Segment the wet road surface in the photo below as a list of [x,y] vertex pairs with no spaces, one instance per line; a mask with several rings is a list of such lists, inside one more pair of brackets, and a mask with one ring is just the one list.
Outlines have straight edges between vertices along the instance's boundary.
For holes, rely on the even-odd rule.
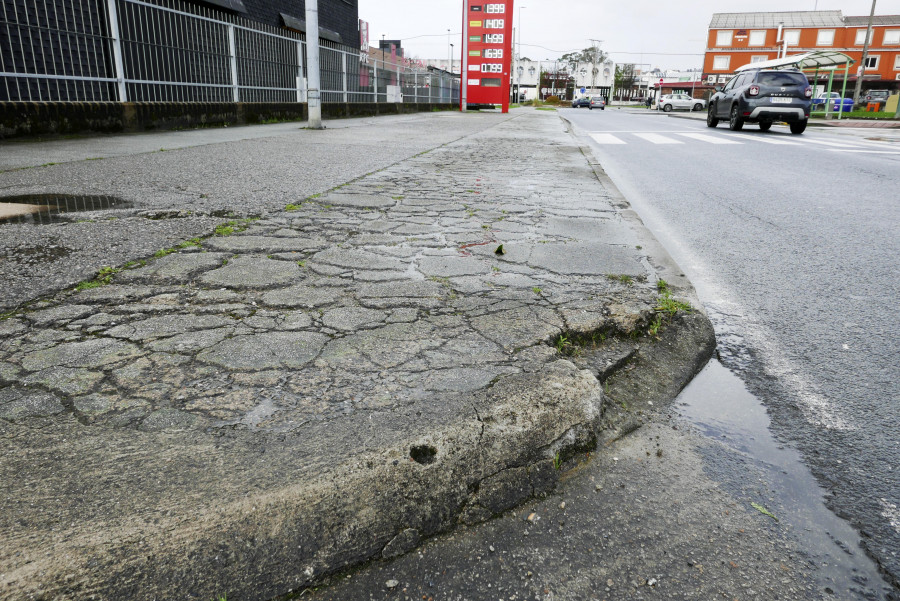
[[888,139],[875,141],[847,132],[836,133],[809,128],[804,135],[791,136],[783,126],[764,134],[751,124],[742,132],[731,132],[723,125],[711,130],[704,122],[611,110],[599,114],[562,110],[588,142],[605,170],[694,283],[715,325],[722,362],[739,376],[768,409],[776,438],[796,448],[826,492],[828,506],[860,531],[864,547],[896,587],[900,577],[900,484],[895,471],[900,459],[900,389],[897,366],[898,340],[894,325],[900,222],[896,193],[900,170],[900,146]]

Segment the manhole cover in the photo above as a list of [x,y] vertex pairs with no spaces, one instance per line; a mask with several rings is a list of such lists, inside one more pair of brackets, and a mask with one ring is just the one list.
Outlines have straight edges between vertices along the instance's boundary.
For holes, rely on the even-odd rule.
[[18,223],[47,224],[62,221],[69,221],[70,218],[60,217],[64,214],[115,209],[130,208],[133,204],[113,196],[95,195],[34,194],[4,197],[0,197],[0,223]]

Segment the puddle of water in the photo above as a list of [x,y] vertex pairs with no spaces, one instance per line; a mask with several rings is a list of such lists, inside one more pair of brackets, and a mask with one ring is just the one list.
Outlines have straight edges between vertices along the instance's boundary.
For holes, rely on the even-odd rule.
[[[801,548],[814,559],[818,568],[815,576],[823,591],[831,590],[838,599],[890,599],[891,589],[881,577],[875,564],[861,549],[859,535],[850,525],[830,511],[824,504],[825,492],[802,462],[799,452],[778,443],[769,430],[770,420],[762,402],[750,392],[739,378],[714,359],[685,389],[676,400],[679,414],[706,435],[723,443],[752,461],[765,475],[775,501],[766,503],[778,508],[779,527],[789,529]],[[742,499],[747,507],[756,499]]]
[[0,197],[0,224],[7,223],[22,223],[39,225],[70,221],[64,214],[115,209],[130,208],[132,203],[113,196],[94,195],[34,194],[16,196]]

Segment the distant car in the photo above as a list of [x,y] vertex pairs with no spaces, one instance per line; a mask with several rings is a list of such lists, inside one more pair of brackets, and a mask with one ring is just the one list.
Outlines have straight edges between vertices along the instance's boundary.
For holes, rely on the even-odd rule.
[[842,103],[841,95],[837,92],[832,92],[828,93],[822,92],[819,95],[812,99],[811,103],[813,108],[824,108],[827,101],[833,104]]
[[584,97],[575,99],[572,103],[572,108],[586,107],[590,107],[590,98],[586,96]]
[[659,105],[662,110],[669,113],[673,110],[682,110],[699,111],[704,109],[706,105],[706,100],[693,98],[687,94],[671,94],[661,96]]
[[707,117],[707,127],[716,127],[720,119],[727,119],[731,130],[740,131],[746,123],[758,123],[761,131],[768,131],[775,121],[788,122],[792,134],[802,134],[806,129],[810,113],[812,89],[805,74],[795,68],[782,70],[752,68],[738,72],[723,88],[716,86],[716,93],[710,98]]
[[591,110],[596,107],[602,109],[600,110],[605,110],[606,102],[605,98],[601,96],[592,96],[590,99],[589,107]]
[[879,109],[882,109],[884,104],[886,103],[890,95],[890,90],[867,90],[864,96],[861,96],[860,103],[865,106],[870,103],[879,103]]

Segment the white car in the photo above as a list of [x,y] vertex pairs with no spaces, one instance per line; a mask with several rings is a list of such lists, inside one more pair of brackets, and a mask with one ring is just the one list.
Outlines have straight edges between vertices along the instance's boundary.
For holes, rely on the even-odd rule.
[[837,92],[828,93],[822,92],[819,95],[812,99],[812,106],[823,108],[827,101],[833,105],[842,103],[841,95]]
[[702,99],[693,98],[689,95],[685,94],[672,94],[668,95],[664,95],[660,98],[659,107],[666,112],[670,112],[673,110],[681,110],[700,111],[704,109],[706,105],[706,101]]

